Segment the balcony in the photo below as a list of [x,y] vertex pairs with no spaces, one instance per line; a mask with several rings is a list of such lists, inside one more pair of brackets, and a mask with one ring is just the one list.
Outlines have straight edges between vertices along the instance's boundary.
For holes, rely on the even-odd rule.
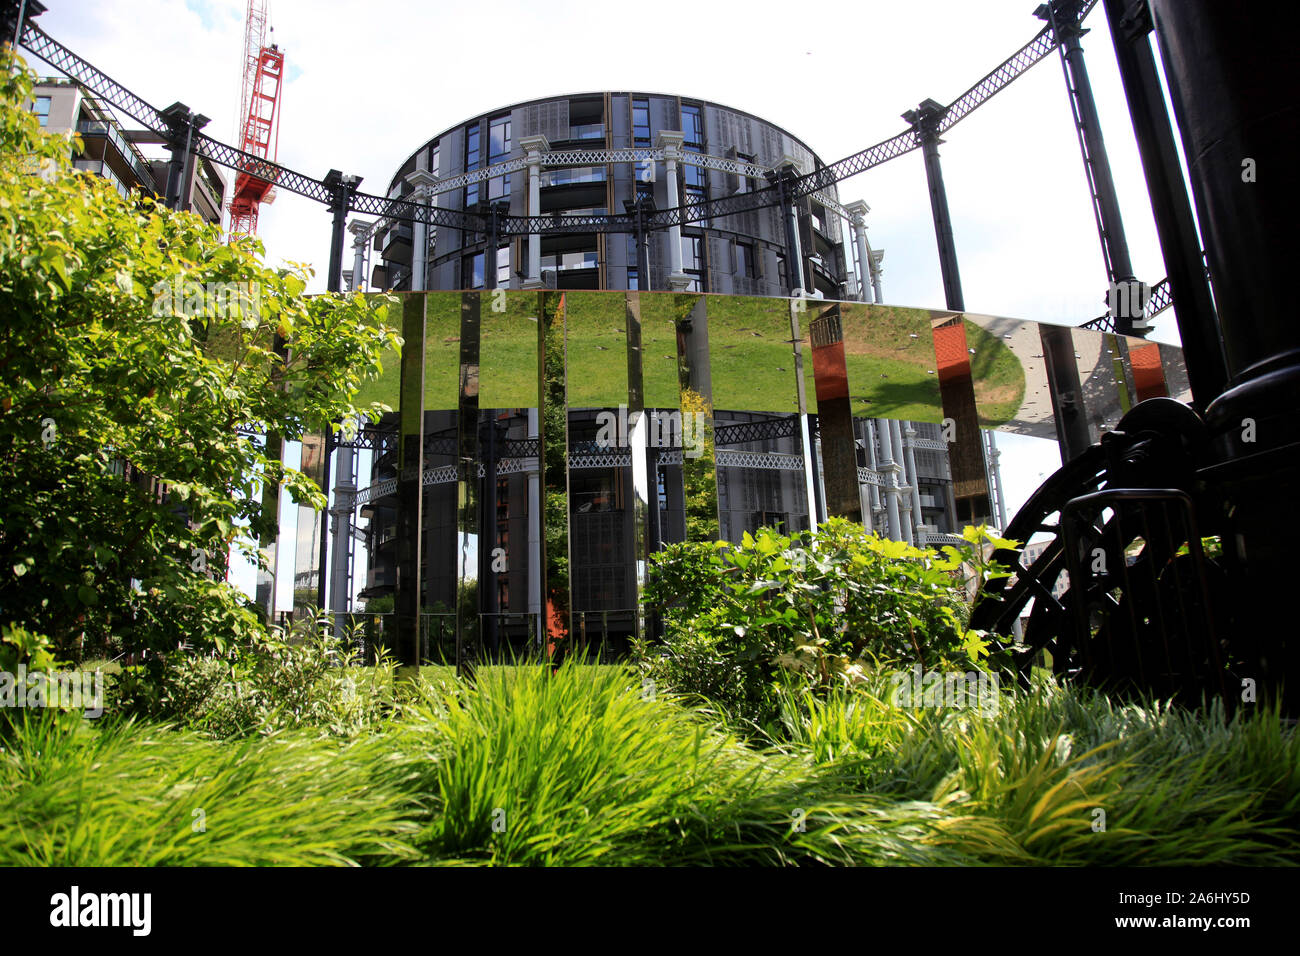
[[88,137],[103,138],[110,142],[121,156],[123,161],[132,171],[144,187],[152,190],[153,176],[149,166],[140,159],[135,150],[122,136],[120,130],[115,126],[104,121],[82,120],[77,125],[77,131],[84,139]]
[[569,139],[575,141],[603,140],[605,136],[605,125],[601,123],[594,123],[570,126],[569,131]]
[[130,196],[131,191],[111,169],[107,164],[99,160],[91,160],[77,159],[73,164],[76,169],[96,174],[108,180],[121,195],[125,197]]
[[589,166],[587,167],[572,167],[542,170],[540,181],[540,186],[544,188],[555,186],[563,186],[593,183],[604,183],[606,179],[606,166]]

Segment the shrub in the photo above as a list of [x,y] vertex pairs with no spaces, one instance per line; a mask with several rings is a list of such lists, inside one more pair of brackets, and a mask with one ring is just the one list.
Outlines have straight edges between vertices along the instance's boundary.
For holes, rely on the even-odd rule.
[[663,616],[665,635],[662,648],[639,647],[638,660],[649,675],[680,691],[700,695],[736,718],[769,725],[779,713],[773,689],[788,680],[825,690],[864,679],[864,667],[920,665],[928,669],[989,664],[984,632],[967,629],[968,595],[989,579],[1006,573],[984,560],[984,543],[1003,544],[981,529],[968,529],[965,552],[950,546],[938,552],[880,538],[854,523],[834,518],[815,532],[788,537],[766,528],[744,536],[740,545],[691,543],[670,545],[654,557],[647,599]]
[[269,636],[217,656],[181,651],[159,657],[152,666],[134,668],[120,686],[121,708],[136,715],[174,722],[203,736],[221,739],[268,733],[287,728],[316,727],[338,736],[354,735],[387,715],[393,703],[391,664],[383,659],[374,667],[362,669],[352,639],[337,640],[327,615],[311,616],[298,622],[288,631],[272,627]]

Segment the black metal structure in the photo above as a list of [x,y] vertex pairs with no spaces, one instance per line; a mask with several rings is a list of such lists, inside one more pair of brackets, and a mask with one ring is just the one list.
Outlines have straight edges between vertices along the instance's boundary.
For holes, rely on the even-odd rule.
[[[1022,542],[1042,532],[1053,536],[1030,566],[1021,568],[1019,547],[998,552],[997,559],[1017,569],[972,614],[972,625],[1004,633],[1032,598],[1023,646],[1012,649],[1022,679],[1045,651],[1055,670],[1094,684],[1166,695],[1194,705],[1206,694],[1220,696],[1230,710],[1240,701],[1273,698],[1291,715],[1300,710],[1295,689],[1300,678],[1300,640],[1275,608],[1291,586],[1292,550],[1280,532],[1300,522],[1300,332],[1288,317],[1297,197],[1283,177],[1257,182],[1257,169],[1285,170],[1295,154],[1300,97],[1286,60],[1290,31],[1273,21],[1275,9],[1229,7],[1204,0],[1106,0],[1105,4],[1166,262],[1194,398],[1192,407],[1166,399],[1149,399],[1128,412],[1113,431],[1046,481],[1006,529],[1006,536]],[[1156,30],[1203,232],[1195,228],[1150,43]],[[1203,239],[1218,306],[1211,299],[1200,251]],[[1202,548],[1203,536],[1217,542],[1215,555]],[[1065,590],[1055,587],[1062,571],[1070,575]]]

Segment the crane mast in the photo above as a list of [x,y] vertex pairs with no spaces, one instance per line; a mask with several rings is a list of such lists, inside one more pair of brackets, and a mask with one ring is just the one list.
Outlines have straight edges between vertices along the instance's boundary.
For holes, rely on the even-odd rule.
[[[267,43],[268,26],[265,0],[248,0],[243,60],[240,121],[237,137],[242,150],[254,157],[274,162],[278,153],[279,101],[283,79],[284,55],[275,43]],[[273,201],[274,195],[270,180],[272,174],[254,159],[247,159],[237,168],[229,206],[229,235],[231,239],[256,234],[260,205]]]

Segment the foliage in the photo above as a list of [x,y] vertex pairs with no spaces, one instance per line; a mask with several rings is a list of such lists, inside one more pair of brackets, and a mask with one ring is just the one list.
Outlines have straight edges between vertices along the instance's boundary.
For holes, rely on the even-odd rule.
[[202,736],[219,739],[271,734],[286,729],[315,727],[336,736],[353,736],[384,719],[392,706],[392,663],[382,657],[374,667],[361,668],[353,634],[345,641],[334,636],[329,615],[320,614],[297,620],[289,631],[273,627],[267,636],[246,645],[232,647],[223,655],[176,652],[155,659],[154,664],[129,670],[116,696],[124,712],[175,723]]
[[698,457],[684,457],[683,464],[684,501],[686,534],[687,542],[712,542],[718,539],[718,504],[712,410],[707,401],[698,391],[683,387],[681,394],[681,412],[684,430],[687,426],[685,422],[696,420],[703,422],[703,434],[696,436],[702,447]]
[[984,555],[988,547],[1002,544],[983,529],[969,529],[964,552],[948,545],[941,553],[883,539],[843,519],[832,519],[815,532],[786,536],[766,528],[744,536],[740,545],[691,543],[668,545],[653,558],[646,600],[661,611],[665,627],[664,647],[639,651],[646,672],[679,691],[699,694],[736,717],[765,724],[776,718],[775,685],[790,680],[823,689],[862,680],[865,667],[920,665],[925,668],[988,666],[990,662],[984,633],[967,629],[967,597],[991,578],[1006,574]]
[[345,741],[300,728],[221,743],[163,726],[116,720],[87,721],[48,711],[21,711],[0,733],[0,865],[223,865],[395,863],[526,865],[1082,865],[1296,865],[1300,854],[1300,735],[1272,709],[1225,719],[1221,709],[1193,712],[1152,703],[1117,706],[1103,696],[1043,682],[1030,693],[1004,693],[997,715],[891,706],[884,673],[818,695],[810,688],[781,688],[782,733],[779,747],[747,746],[706,711],[697,711],[621,669],[570,662],[560,667],[483,667],[471,687],[449,675],[418,685],[418,699]]
[[391,738],[403,752],[414,746],[426,753],[421,791],[432,808],[418,842],[427,858],[443,863],[513,865],[777,865],[803,863],[879,864],[892,863],[937,864],[970,861],[953,843],[963,833],[973,846],[998,839],[995,827],[921,801],[885,801],[857,796],[848,798],[799,756],[757,753],[673,700],[645,693],[624,670],[579,664],[572,657],[553,674],[545,667],[482,669],[475,684],[433,688]]
[[416,805],[410,794],[411,765],[391,759],[382,736],[342,742],[307,733],[280,734],[227,743],[209,741],[164,727],[127,722],[67,721],[52,711],[22,711],[0,740],[0,866],[353,865],[360,862],[391,863],[413,858],[410,837],[416,829]]
[[225,554],[243,526],[254,541],[271,530],[257,498],[263,481],[282,483],[296,502],[321,508],[325,497],[304,475],[267,456],[251,432],[272,429],[289,441],[358,416],[353,400],[363,379],[379,372],[379,354],[399,340],[385,322],[388,298],[302,296],[309,273],[301,266],[272,270],[258,261],[263,247],[253,238],[225,244],[219,228],[139,196],[122,197],[105,179],[73,170],[69,153],[81,147],[77,138],[47,134],[21,105],[31,92],[32,75],[4,54],[0,73],[0,374],[0,605],[5,619],[48,635],[59,652],[77,659],[127,648],[173,648],[186,641],[216,646],[255,635],[259,620],[246,601],[218,579]]
[[805,755],[856,792],[905,800],[927,800],[997,822],[1016,846],[1012,861],[1052,865],[1300,865],[1300,735],[1268,707],[1226,719],[1219,703],[1197,712],[1153,702],[1119,705],[1100,694],[1041,680],[1027,693],[1004,690],[996,714],[984,717],[968,710],[892,707],[885,674],[875,674],[862,685],[835,691],[821,699],[805,690],[782,689],[781,749]]
[[56,667],[56,661],[50,649],[50,641],[43,635],[33,633],[20,626],[4,625],[0,630],[0,672],[14,673],[20,664],[30,671],[45,671]]

